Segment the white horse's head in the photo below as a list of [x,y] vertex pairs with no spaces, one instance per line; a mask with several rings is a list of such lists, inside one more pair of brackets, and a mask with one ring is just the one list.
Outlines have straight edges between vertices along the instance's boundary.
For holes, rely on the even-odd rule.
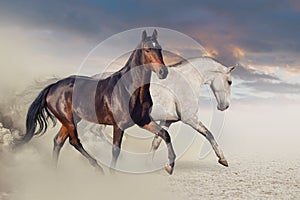
[[231,77],[231,73],[235,68],[237,66],[234,66],[230,67],[226,67],[220,68],[216,71],[213,72],[214,75],[210,81],[210,86],[216,98],[218,104],[217,107],[218,110],[222,111],[226,110],[229,106],[231,97],[230,98],[231,92],[231,86],[232,82]]

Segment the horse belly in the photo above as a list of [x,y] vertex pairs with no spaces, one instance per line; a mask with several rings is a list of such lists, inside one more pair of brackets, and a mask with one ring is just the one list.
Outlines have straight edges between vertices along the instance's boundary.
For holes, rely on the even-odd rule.
[[74,85],[73,100],[73,111],[77,116],[90,122],[98,123],[97,113],[96,102],[96,98],[97,82],[92,81],[80,80],[81,79],[77,80],[76,81]]
[[158,86],[159,87],[155,87],[151,88],[151,95],[153,103],[153,105],[151,111],[151,117],[156,121],[166,120],[170,120],[174,121],[179,119],[179,117],[177,113],[177,110],[175,100],[172,94],[166,89]]

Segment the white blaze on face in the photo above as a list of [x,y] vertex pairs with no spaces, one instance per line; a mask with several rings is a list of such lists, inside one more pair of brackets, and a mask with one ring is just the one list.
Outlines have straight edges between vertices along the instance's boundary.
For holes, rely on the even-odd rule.
[[154,42],[152,44],[154,48],[156,45],[156,43]]

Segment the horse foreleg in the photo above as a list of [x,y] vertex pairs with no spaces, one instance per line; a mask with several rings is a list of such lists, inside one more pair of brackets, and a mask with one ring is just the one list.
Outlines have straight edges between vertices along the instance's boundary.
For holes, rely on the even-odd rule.
[[228,167],[228,163],[223,154],[223,153],[219,147],[219,146],[214,138],[214,137],[210,131],[198,120],[197,120],[193,119],[195,120],[191,120],[184,122],[192,127],[198,132],[206,138],[210,143],[216,155],[219,159],[218,162],[223,165],[227,167]]
[[173,168],[174,170],[176,156],[172,146],[171,139],[171,138],[168,132],[164,129],[159,126],[156,122],[152,121],[151,122],[147,124],[142,127],[143,128],[157,135],[162,138],[165,142],[167,146],[168,150],[169,166],[168,164],[165,168],[168,173],[171,174],[173,173]]
[[86,158],[87,158],[90,163],[95,169],[99,171],[103,174],[104,174],[104,172],[102,168],[93,157],[90,156],[83,147],[78,137],[78,135],[77,131],[75,127],[75,125],[71,125],[68,127],[69,133],[69,141],[72,146],[77,150]]
[[124,132],[124,131],[119,128],[119,127],[115,125],[113,128],[113,138],[112,155],[112,159],[110,167],[112,172],[112,169],[115,169],[118,158],[120,153],[122,140]]
[[[160,136],[156,135],[155,136],[153,139],[151,149],[150,151],[152,152],[152,158],[153,160],[156,151],[160,145],[162,140],[162,138]],[[168,130],[170,126],[173,123],[170,121],[161,121],[159,125],[166,130]]]
[[57,166],[59,154],[60,154],[60,151],[65,142],[66,138],[67,140],[68,134],[69,136],[68,129],[66,127],[62,126],[57,134],[54,139],[53,157],[53,159],[55,166]]

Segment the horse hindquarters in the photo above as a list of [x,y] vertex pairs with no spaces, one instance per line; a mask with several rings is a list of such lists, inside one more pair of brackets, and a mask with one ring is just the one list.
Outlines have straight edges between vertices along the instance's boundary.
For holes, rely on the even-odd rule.
[[88,159],[91,165],[103,172],[103,169],[98,165],[96,160],[89,155],[85,150],[79,140],[74,117],[76,118],[76,120],[81,119],[77,115],[73,113],[73,85],[74,80],[70,80],[70,78],[62,80],[56,87],[51,88],[47,97],[47,103],[50,110],[61,123],[62,125],[61,129],[54,139],[53,158],[56,163],[59,155],[59,152],[65,141],[68,136],[69,138],[70,144],[84,156]]

